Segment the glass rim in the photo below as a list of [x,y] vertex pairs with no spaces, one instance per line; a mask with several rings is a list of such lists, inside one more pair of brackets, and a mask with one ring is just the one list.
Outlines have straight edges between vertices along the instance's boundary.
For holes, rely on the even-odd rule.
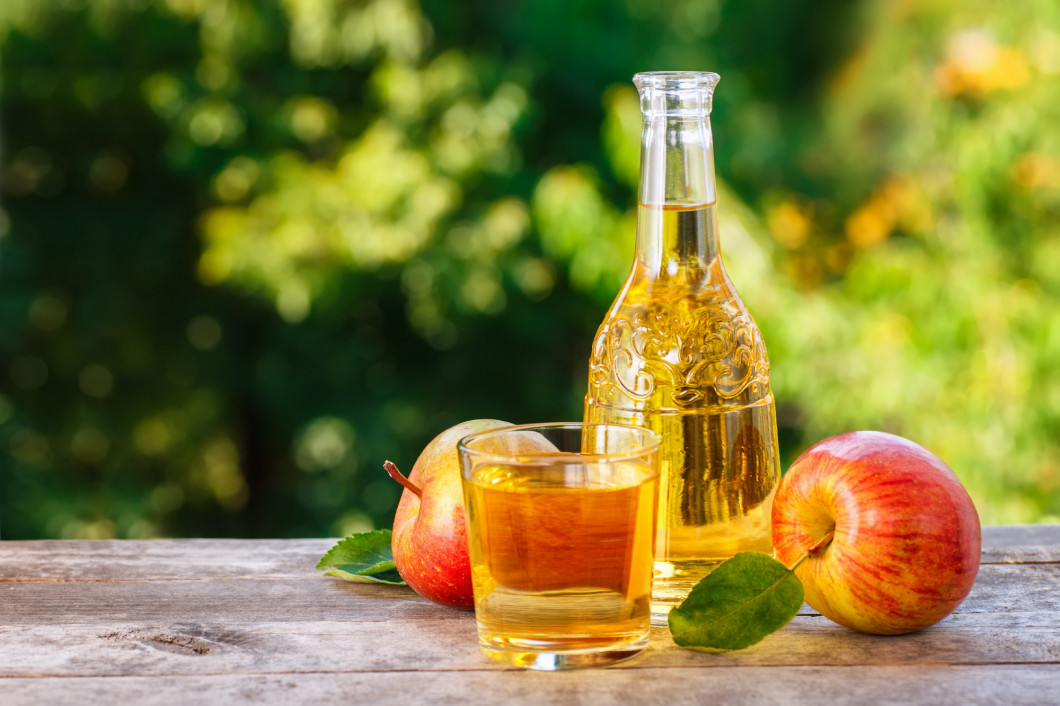
[[516,432],[566,429],[607,428],[632,432],[642,435],[643,443],[638,443],[635,448],[619,452],[603,453],[589,453],[559,452],[583,462],[598,463],[609,463],[641,457],[658,451],[662,443],[662,437],[655,431],[638,426],[607,422],[549,422],[513,425],[488,429],[470,434],[460,439],[457,444],[458,453],[462,453],[477,459],[487,459],[498,463],[507,462],[522,465],[554,465],[557,461],[555,453],[524,452],[511,454],[488,452],[472,448],[468,444],[485,437]]

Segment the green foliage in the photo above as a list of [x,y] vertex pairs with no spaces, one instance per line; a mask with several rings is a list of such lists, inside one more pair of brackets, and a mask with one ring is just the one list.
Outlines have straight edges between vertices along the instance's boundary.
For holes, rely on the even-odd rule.
[[697,584],[682,603],[668,614],[668,625],[675,643],[683,647],[705,650],[738,650],[752,646],[788,623],[798,612],[804,601],[803,585],[793,571],[768,555],[756,552],[742,552],[725,561]]
[[407,585],[397,572],[393,557],[391,544],[392,534],[390,530],[383,529],[351,535],[341,540],[320,559],[316,569],[325,571],[327,576],[335,576],[351,582],[374,583],[384,583],[396,585]]
[[884,429],[916,440],[946,459],[969,488],[985,523],[1060,519],[1060,373],[1060,230],[1060,7],[1046,0],[1015,4],[930,2],[645,2],[440,3],[435,0],[17,0],[0,4],[3,120],[0,228],[0,486],[4,537],[296,536],[341,535],[389,526],[400,490],[380,468],[386,456],[408,468],[429,438],[462,419],[491,416],[519,423],[580,416],[590,338],[628,270],[632,249],[640,117],[630,78],[636,70],[709,68],[722,74],[713,116],[725,263],[769,343],[786,463],[823,436],[858,428]]

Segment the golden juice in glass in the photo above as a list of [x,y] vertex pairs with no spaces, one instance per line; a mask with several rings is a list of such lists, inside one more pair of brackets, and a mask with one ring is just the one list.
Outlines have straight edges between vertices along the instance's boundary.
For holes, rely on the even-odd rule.
[[570,453],[544,453],[509,463],[485,463],[464,474],[464,490],[477,623],[482,647],[491,658],[507,663],[546,669],[609,663],[637,654],[645,648],[650,630],[651,594],[658,497],[658,469],[652,460],[634,458],[596,462],[593,457]]

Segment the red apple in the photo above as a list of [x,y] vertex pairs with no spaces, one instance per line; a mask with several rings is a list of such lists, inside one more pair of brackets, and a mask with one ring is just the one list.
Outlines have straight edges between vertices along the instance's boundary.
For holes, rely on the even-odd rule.
[[461,423],[441,433],[428,444],[416,461],[407,479],[388,461],[386,465],[389,473],[406,487],[399,502],[393,526],[392,547],[395,564],[400,575],[416,592],[434,602],[451,607],[470,610],[474,606],[457,441],[470,434],[489,429],[510,426],[506,421],[479,419]]
[[981,547],[980,521],[971,499],[952,470],[932,453],[910,440],[880,432],[864,431],[837,435],[810,448],[796,460],[779,484],[772,510],[772,535],[777,559],[790,567],[817,546],[795,571],[805,587],[805,602],[834,622],[859,631],[878,634],[904,634],[931,626],[951,613],[969,593],[978,572]]

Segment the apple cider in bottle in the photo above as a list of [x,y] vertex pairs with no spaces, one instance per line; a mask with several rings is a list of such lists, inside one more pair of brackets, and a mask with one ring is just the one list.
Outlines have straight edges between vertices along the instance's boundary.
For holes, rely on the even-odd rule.
[[667,612],[682,601],[693,586],[720,562],[740,551],[772,552],[769,515],[774,491],[780,476],[775,406],[769,383],[769,364],[763,338],[724,270],[719,248],[712,143],[709,115],[717,74],[692,72],[640,73],[633,79],[640,93],[643,124],[636,250],[632,271],[596,334],[591,355],[585,421],[633,424],[659,432],[663,440],[659,455],[661,470],[652,611],[653,624],[665,625]]

